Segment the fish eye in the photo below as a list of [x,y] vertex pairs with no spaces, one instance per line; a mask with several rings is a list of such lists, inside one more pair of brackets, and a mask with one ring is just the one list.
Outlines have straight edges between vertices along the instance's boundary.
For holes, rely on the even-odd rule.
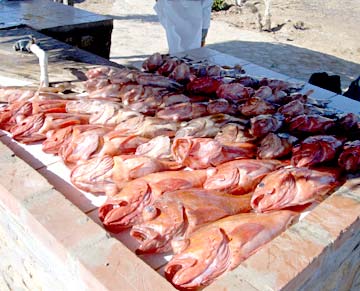
[[257,186],[261,188],[265,186],[265,183],[261,182],[258,184],[259,185]]

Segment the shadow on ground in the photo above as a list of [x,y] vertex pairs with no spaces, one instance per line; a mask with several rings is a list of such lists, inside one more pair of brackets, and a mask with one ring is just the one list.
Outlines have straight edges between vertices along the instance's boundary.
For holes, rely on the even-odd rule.
[[347,88],[352,80],[356,79],[360,74],[360,64],[359,64],[326,54],[291,45],[279,43],[254,42],[242,41],[231,41],[229,42],[219,43],[207,45],[207,47],[236,57],[241,58],[256,64],[272,70],[304,81],[308,81],[312,73],[319,72],[326,72],[330,75],[339,75],[341,79],[341,84],[343,89]]

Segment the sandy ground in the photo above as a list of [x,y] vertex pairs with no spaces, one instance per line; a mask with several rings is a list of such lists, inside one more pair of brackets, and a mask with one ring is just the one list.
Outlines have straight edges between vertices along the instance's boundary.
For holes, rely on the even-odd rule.
[[[228,11],[213,12],[211,25],[207,41],[208,47],[252,62],[259,65],[304,81],[308,80],[311,74],[315,72],[325,72],[340,75],[344,91],[349,83],[360,74],[360,38],[358,22],[360,11],[360,0],[329,0],[325,1],[315,0],[273,0],[272,11],[272,32],[260,32],[257,24],[258,14],[263,15],[263,1],[248,0],[243,7],[232,6]],[[76,7],[101,14],[108,15],[114,18],[114,28],[112,37],[111,60],[126,65],[138,64],[147,56],[155,52],[167,52],[167,46],[165,33],[158,20],[153,8],[155,1],[147,0],[87,0],[74,5]],[[227,4],[234,4],[234,0],[227,0]]]

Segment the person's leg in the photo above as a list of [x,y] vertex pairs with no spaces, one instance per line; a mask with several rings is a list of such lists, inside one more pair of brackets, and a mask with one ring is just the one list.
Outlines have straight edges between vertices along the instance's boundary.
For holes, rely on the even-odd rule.
[[197,1],[181,0],[173,1],[163,0],[159,0],[155,6],[155,10],[159,17],[161,23],[165,29],[170,53],[174,53],[201,47],[201,29],[202,21],[201,8],[202,10],[201,2]]
[[211,17],[211,13],[213,2],[215,0],[202,0],[202,31],[201,46],[203,47],[205,44],[206,39],[210,25]]

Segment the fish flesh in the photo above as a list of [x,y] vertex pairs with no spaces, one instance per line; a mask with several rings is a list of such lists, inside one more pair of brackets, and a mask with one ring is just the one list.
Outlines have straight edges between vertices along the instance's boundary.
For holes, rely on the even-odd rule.
[[174,252],[176,253],[170,261],[165,267],[165,277],[177,288],[183,290],[193,290],[208,285],[222,274],[235,268],[259,249],[274,238],[287,229],[295,218],[295,212],[282,210],[266,214],[246,213],[230,216],[204,226],[195,231],[188,239],[183,239],[173,243]]
[[150,206],[145,207],[142,212],[143,222],[132,227],[130,233],[140,244],[137,253],[156,253],[169,251],[172,248],[170,242],[175,238],[186,238],[193,232],[203,224],[215,221],[227,216],[251,211],[250,202],[251,194],[238,196],[212,190],[194,189],[186,189],[165,193]]
[[200,77],[196,78],[187,84],[186,88],[187,90],[190,94],[194,94],[215,95],[218,89],[222,83],[221,81],[213,77],[210,77],[206,76],[204,77]]
[[287,208],[293,206],[303,205],[310,203],[334,190],[335,187],[339,185],[339,172],[337,171],[328,169],[324,170],[316,170],[303,167],[286,167],[275,171],[266,175],[258,184],[254,191],[251,201],[252,208],[257,212],[265,212]]
[[250,142],[250,143],[256,140],[256,138],[252,136],[249,132],[248,128],[244,125],[236,123],[231,122],[222,126],[217,134],[216,133],[215,139],[224,144],[227,143],[245,143]]
[[191,103],[188,102],[184,103],[180,103],[169,106],[159,110],[156,114],[156,117],[166,120],[177,122],[178,121],[185,121],[204,116],[208,114],[207,109],[207,104],[199,103]]
[[208,176],[204,184],[204,189],[211,190],[217,190],[233,194],[240,195],[253,191],[263,177],[284,165],[280,161],[272,160],[240,159],[226,162],[217,166],[216,168],[209,171]]
[[274,114],[277,110],[275,106],[269,102],[259,97],[254,96],[250,98],[243,104],[239,105],[238,110],[245,116],[251,117],[264,114]]
[[107,200],[99,209],[99,217],[105,228],[112,232],[118,232],[142,221],[141,213],[145,207],[153,204],[155,200],[159,198],[165,192],[191,188],[200,188],[204,184],[207,174],[207,170],[200,170],[192,171],[182,170],[180,171],[166,171],[157,173],[153,173],[131,181],[124,185],[121,191]]

